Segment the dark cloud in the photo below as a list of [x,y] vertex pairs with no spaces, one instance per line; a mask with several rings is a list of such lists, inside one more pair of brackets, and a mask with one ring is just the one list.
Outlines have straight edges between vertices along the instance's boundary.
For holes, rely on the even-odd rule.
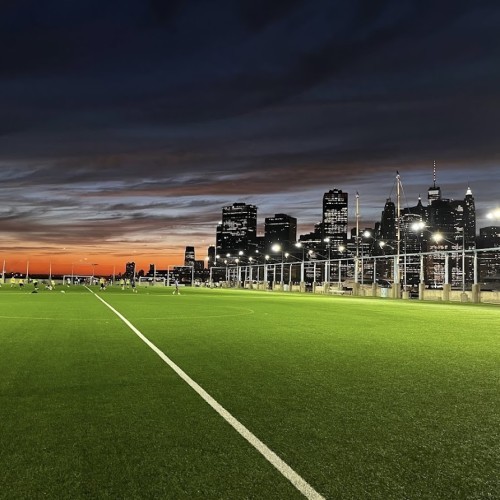
[[195,238],[213,234],[222,205],[242,200],[257,203],[261,214],[291,210],[303,225],[319,219],[321,193],[333,187],[376,190],[366,197],[373,220],[380,211],[395,169],[404,172],[418,190],[426,191],[426,176],[435,158],[450,181],[450,189],[461,192],[460,182],[477,181],[476,196],[496,197],[491,180],[498,172],[499,155],[496,132],[500,116],[500,38],[497,33],[500,16],[498,2],[486,1],[327,1],[172,1],[148,0],[99,1],[25,0],[0,3],[0,200],[0,232],[11,247],[22,248],[13,241],[24,237],[56,246],[62,240],[91,246],[92,240],[136,242],[149,233],[185,242],[187,232]]
[[305,0],[278,0],[271,2],[264,0],[245,0],[237,3],[239,8],[243,25],[253,32],[259,32],[276,22],[284,18],[299,5],[305,4]]

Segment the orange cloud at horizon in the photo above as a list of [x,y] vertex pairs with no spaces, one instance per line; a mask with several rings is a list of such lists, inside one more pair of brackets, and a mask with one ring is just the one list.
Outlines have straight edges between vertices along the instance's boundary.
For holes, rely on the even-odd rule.
[[184,261],[184,247],[180,247],[177,251],[171,252],[167,255],[142,251],[133,252],[127,256],[120,252],[113,253],[111,248],[108,253],[103,252],[82,256],[82,252],[58,254],[27,252],[0,252],[0,272],[5,272],[5,277],[12,274],[33,275],[59,275],[70,274],[106,276],[123,273],[127,262],[136,262],[136,271],[143,270],[148,273],[150,264],[155,264],[157,269],[165,269],[169,266],[182,265]]

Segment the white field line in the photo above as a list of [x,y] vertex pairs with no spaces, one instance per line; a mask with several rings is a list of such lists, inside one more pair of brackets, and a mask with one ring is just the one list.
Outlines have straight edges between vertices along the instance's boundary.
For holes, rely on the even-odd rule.
[[288,465],[275,453],[234,417],[196,382],[191,378],[177,365],[155,345],[139,331],[136,327],[119,312],[98,295],[89,289],[89,291],[105,305],[116,315],[178,375],[182,379],[229,424],[258,451],[286,478],[307,498],[313,500],[324,500],[324,497],[320,494]]
[[[94,318],[78,318],[56,317],[41,317],[19,316],[8,316],[0,315],[0,319],[33,320],[53,320],[76,321],[80,322],[82,321],[103,322],[107,322],[111,320],[96,319]],[[113,321],[118,321],[114,319]]]

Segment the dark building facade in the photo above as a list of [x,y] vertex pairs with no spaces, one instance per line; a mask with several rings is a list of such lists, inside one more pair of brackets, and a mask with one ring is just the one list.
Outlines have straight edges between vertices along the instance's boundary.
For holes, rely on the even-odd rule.
[[135,262],[126,262],[125,272],[123,276],[126,279],[134,279],[136,275],[136,267]]
[[394,202],[389,197],[386,201],[382,214],[379,229],[379,233],[377,234],[377,238],[385,242],[389,241],[394,243],[396,239],[397,235],[397,224],[396,207]]
[[223,207],[222,212],[222,222],[217,226],[216,245],[216,253],[223,255],[227,254],[236,255],[240,251],[247,252],[252,251],[256,248],[257,216],[257,206],[243,203],[233,203],[235,204]]
[[215,246],[209,246],[207,250],[208,266],[209,268],[216,264],[216,250]]
[[265,218],[265,251],[269,252],[273,244],[280,244],[284,251],[292,250],[297,238],[297,219],[285,214],[275,214],[274,217]]

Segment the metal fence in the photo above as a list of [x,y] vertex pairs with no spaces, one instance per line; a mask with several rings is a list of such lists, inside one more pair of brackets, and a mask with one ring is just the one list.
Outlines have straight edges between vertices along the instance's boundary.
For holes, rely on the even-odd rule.
[[[484,292],[491,292],[495,303],[495,294],[500,294],[500,248],[489,248],[469,250],[452,250],[394,255],[351,257],[336,259],[292,261],[287,260],[262,263],[236,263],[210,268],[210,286],[218,286],[321,293],[339,293],[357,295],[367,295],[398,298],[413,298],[443,300],[456,300],[478,302],[489,298]],[[445,293],[432,293],[433,290]]]

